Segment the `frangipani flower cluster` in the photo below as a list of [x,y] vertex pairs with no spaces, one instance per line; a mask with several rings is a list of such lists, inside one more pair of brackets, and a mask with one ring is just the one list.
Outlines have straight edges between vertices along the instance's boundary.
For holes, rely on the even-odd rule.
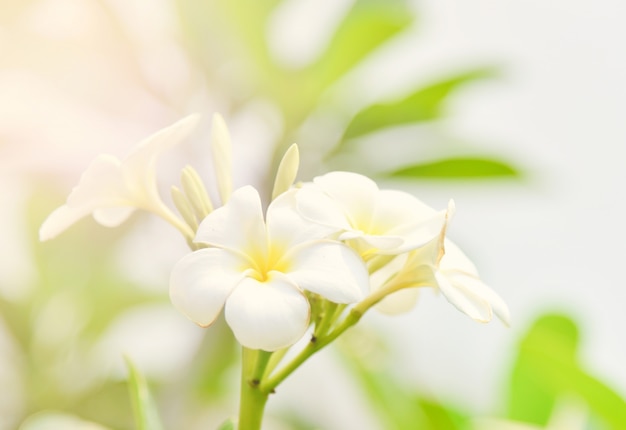
[[183,141],[194,129],[199,116],[191,116],[157,133],[143,142],[126,158],[120,161],[110,156],[99,156],[87,170],[65,204],[50,215],[41,228],[42,241],[55,236],[78,219],[91,213],[102,225],[119,225],[135,208],[144,209],[161,216],[181,231],[193,250],[173,267],[170,282],[170,297],[175,307],[202,328],[211,325],[222,311],[235,336],[244,347],[253,350],[276,351],[295,344],[313,324],[313,338],[321,337],[328,343],[358,320],[363,313],[376,304],[388,310],[397,294],[408,294],[411,298],[403,303],[414,303],[417,287],[435,287],[456,307],[477,321],[488,322],[494,314],[508,324],[508,309],[500,297],[481,281],[474,266],[460,250],[445,237],[455,206],[437,211],[406,192],[379,189],[375,182],[365,176],[348,172],[331,172],[304,183],[294,184],[299,164],[298,150],[294,144],[286,153],[277,173],[271,199],[264,212],[263,197],[250,185],[234,189],[231,174],[230,138],[224,121],[218,115],[214,117],[211,145],[222,206],[213,205],[197,172],[189,166],[182,172],[182,191],[173,186],[172,196],[180,218],[161,201],[156,183],[155,160],[160,153]]

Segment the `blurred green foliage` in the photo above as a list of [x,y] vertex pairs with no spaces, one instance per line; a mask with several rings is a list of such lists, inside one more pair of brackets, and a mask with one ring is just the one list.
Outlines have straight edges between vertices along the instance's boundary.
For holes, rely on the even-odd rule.
[[585,403],[589,409],[590,416],[595,419],[593,428],[618,430],[626,428],[626,400],[607,385],[590,374],[579,361],[578,356],[580,347],[578,326],[568,316],[556,314],[548,314],[539,318],[521,341],[518,354],[514,364],[510,380],[508,404],[508,416],[513,419],[545,426],[552,414],[556,401],[565,396],[571,396]]
[[[354,72],[376,53],[415,24],[416,19],[405,0],[358,0],[353,3],[337,27],[321,29],[332,32],[329,43],[316,59],[298,68],[285,66],[273,57],[266,36],[273,10],[280,2],[269,0],[254,2],[243,0],[217,0],[210,2],[199,2],[195,0],[177,0],[182,28],[186,31],[187,42],[195,56],[197,64],[204,69],[216,93],[224,93],[222,99],[227,100],[231,109],[236,112],[252,100],[260,99],[271,103],[282,114],[283,126],[275,149],[274,168],[288,146],[294,142],[300,142],[303,159],[308,156],[307,151],[326,151],[325,160],[337,170],[344,168],[340,156],[349,146],[351,151],[359,145],[360,139],[390,128],[433,122],[445,117],[447,101],[461,88],[474,82],[495,76],[494,68],[481,67],[444,77],[427,85],[417,84],[393,100],[381,100],[352,111],[349,101],[333,92],[336,86],[351,80]],[[418,160],[406,160],[406,170],[379,174],[418,179],[424,177],[477,178],[510,177],[519,175],[518,170],[507,161],[488,155],[475,153],[470,158],[460,154],[425,163]],[[331,142],[324,142],[323,146],[305,144],[318,141],[318,136],[303,125],[321,112],[328,112],[344,130]],[[226,63],[230,72],[226,77],[216,74]],[[393,149],[393,142],[383,142],[380,151]],[[325,170],[320,164],[312,174]],[[416,136],[412,144],[421,145]]]
[[126,356],[126,363],[128,371],[128,381],[131,401],[133,408],[135,419],[135,426],[136,430],[159,430],[163,429],[159,415],[145,378],[137,369],[130,359]]

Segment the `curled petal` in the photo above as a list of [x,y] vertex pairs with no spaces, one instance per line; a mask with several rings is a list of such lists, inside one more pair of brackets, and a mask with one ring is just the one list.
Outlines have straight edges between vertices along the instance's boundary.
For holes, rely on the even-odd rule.
[[468,288],[464,283],[456,282],[452,282],[443,273],[436,273],[436,277],[439,288],[446,299],[459,310],[478,322],[487,322],[491,321],[493,313],[491,307],[485,298]]
[[110,155],[102,154],[95,158],[83,173],[78,184],[72,191],[68,197],[67,202],[67,206],[75,208],[83,208],[89,212],[97,208],[108,207],[113,207],[132,203],[132,198],[128,186],[124,181],[121,172],[121,162],[116,158]]
[[[209,214],[201,223],[198,229],[195,240],[199,242],[238,251],[248,252],[259,251],[263,252],[267,246],[267,234],[263,217],[261,202],[258,192],[252,186],[246,186],[235,191],[232,195],[228,203]],[[262,249],[254,250],[250,249],[251,244]]]
[[413,250],[423,246],[434,240],[438,240],[446,223],[446,211],[435,212],[428,220],[421,220],[417,222],[400,226],[392,230],[393,234],[397,235],[404,238],[404,242],[396,248],[387,252],[401,253]]
[[501,298],[490,288],[478,278],[473,276],[458,272],[441,272],[445,276],[452,288],[446,292],[442,288],[442,292],[450,302],[450,297],[458,303],[460,300],[458,296],[463,295],[471,302],[479,302],[487,304],[489,308],[489,318],[485,320],[474,316],[457,306],[461,310],[478,321],[485,322],[490,320],[493,311],[503,323],[508,326],[510,322],[510,314],[507,306]]
[[437,277],[439,286],[441,291],[449,302],[462,312],[479,322],[489,322],[492,318],[494,312],[504,324],[508,326],[510,322],[510,314],[507,306],[499,296],[479,279],[462,274],[438,274]]
[[363,262],[356,252],[340,243],[328,241],[319,241],[303,245],[295,249],[289,256],[290,268],[288,275],[300,288],[319,294],[331,301],[338,303],[354,303],[362,299],[369,290],[369,275]]
[[200,114],[192,114],[167,127],[162,129],[143,140],[134,149],[122,162],[121,168],[123,180],[128,186],[134,198],[145,199],[150,202],[160,200],[158,193],[156,181],[156,162],[159,155],[188,138],[196,128],[200,120]]
[[445,254],[441,260],[440,265],[440,270],[452,270],[461,272],[478,277],[478,271],[476,267],[473,263],[456,244],[448,239],[445,239],[444,244]]
[[225,310],[226,320],[238,341],[245,347],[269,351],[273,351],[290,346],[299,340],[304,334],[308,326],[310,315],[310,310],[308,302],[302,292],[294,285],[289,282],[285,277],[276,274],[271,279],[265,282],[260,282],[253,278],[246,278],[240,282],[228,299]]
[[196,251],[185,256],[174,266],[170,279],[170,297],[172,302],[177,309],[198,325],[204,327],[209,326],[218,316],[228,297],[244,275],[238,268],[241,264],[241,258],[222,249],[210,248]]
[[467,256],[463,253],[459,247],[447,238],[444,243],[445,249],[445,253],[439,264],[439,269],[442,274],[448,278],[449,282],[459,290],[464,291],[468,295],[479,297],[488,304],[492,310],[504,324],[509,325],[510,317],[508,306],[494,291],[480,280],[476,267]]

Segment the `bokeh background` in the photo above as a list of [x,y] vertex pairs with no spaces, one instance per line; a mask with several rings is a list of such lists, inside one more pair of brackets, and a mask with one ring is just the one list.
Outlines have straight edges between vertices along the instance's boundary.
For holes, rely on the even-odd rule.
[[122,355],[128,355],[149,381],[166,428],[214,428],[236,411],[238,352],[223,324],[201,331],[175,312],[167,299],[168,270],[187,251],[184,242],[165,222],[141,214],[114,231],[86,219],[52,242],[38,243],[37,230],[48,212],[60,205],[91,159],[101,152],[122,156],[140,139],[191,112],[202,112],[207,120],[190,141],[158,165],[165,196],[184,165],[191,162],[215,194],[208,144],[210,115],[223,113],[233,135],[235,185],[250,183],[266,188],[281,153],[294,141],[302,148],[301,180],[331,169],[353,170],[373,176],[384,186],[406,189],[436,208],[454,198],[458,209],[450,235],[478,265],[483,279],[505,299],[512,311],[512,326],[475,324],[436,295],[425,292],[413,312],[393,317],[371,314],[350,337],[316,356],[283,385],[269,403],[267,428],[340,429],[435,428],[468,428],[476,417],[506,418],[544,427],[564,397],[589,428],[625,428],[626,367],[624,265],[626,234],[624,223],[626,59],[626,6],[617,1],[373,0],[266,0],[257,2],[240,0],[1,0],[0,5],[0,409],[0,429],[69,428],[67,422],[55,425],[47,413],[60,412],[114,429],[134,428]]

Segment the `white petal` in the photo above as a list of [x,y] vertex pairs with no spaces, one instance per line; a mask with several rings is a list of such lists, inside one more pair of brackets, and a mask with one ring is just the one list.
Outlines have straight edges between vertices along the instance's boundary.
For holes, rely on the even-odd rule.
[[296,193],[296,207],[298,212],[306,219],[319,224],[334,228],[336,231],[352,229],[347,217],[340,206],[329,196],[320,189],[310,184],[306,184]]
[[369,276],[366,268],[360,257],[351,249],[337,242],[325,241],[319,241],[301,246],[293,250],[287,257],[291,267],[287,274],[300,288],[319,294],[331,301],[338,303],[353,303],[361,300],[369,290]]
[[199,123],[200,115],[194,114],[186,117],[167,127],[156,132],[139,143],[135,148],[121,163],[123,180],[131,191],[134,199],[151,202],[155,200],[160,201],[155,177],[156,161],[159,155],[174,146],[181,143],[190,136]]
[[192,133],[199,123],[201,116],[198,114],[191,114],[181,119],[173,124],[158,131],[139,142],[135,147],[125,158],[124,163],[136,170],[140,170],[148,165],[154,157],[180,143]]
[[379,190],[375,182],[365,176],[349,172],[331,172],[321,176],[314,178],[314,184],[321,188],[341,209],[344,214],[348,217],[353,228],[364,230],[370,225],[370,221],[376,207],[376,202]]
[[447,278],[456,289],[464,291],[465,295],[478,297],[489,305],[491,309],[505,325],[509,326],[510,320],[510,315],[508,307],[498,294],[496,293],[478,278],[461,272],[444,272]]
[[278,244],[286,249],[307,241],[323,239],[334,233],[335,229],[310,221],[302,217],[296,210],[296,195],[299,191],[294,189],[281,194],[276,199],[272,201],[267,210],[267,229],[269,238],[271,243]]
[[457,245],[448,239],[446,239],[444,243],[445,250],[445,254],[441,260],[440,265],[440,270],[452,270],[466,273],[478,277],[478,272],[476,267],[473,263],[463,252]]
[[276,276],[267,282],[260,282],[252,278],[245,278],[235,289],[227,300],[225,312],[226,319],[237,339],[244,347],[273,351],[290,346],[299,340],[304,334],[308,326],[310,315],[310,310],[308,302],[303,294],[283,276]]
[[404,243],[392,252],[399,253],[406,252],[423,246],[433,240],[438,240],[442,232],[446,225],[446,211],[435,212],[428,220],[419,220],[413,224],[400,226],[392,230],[393,233],[404,238]]
[[424,245],[411,251],[408,255],[407,270],[414,270],[421,266],[430,266],[434,271],[437,267],[437,263],[440,255],[443,251],[441,241],[436,237]]
[[179,311],[200,326],[205,327],[211,324],[218,316],[227,298],[243,277],[242,271],[238,270],[242,263],[239,257],[222,249],[210,248],[196,251],[185,256],[174,266],[170,279],[170,297],[173,304]]
[[436,276],[440,290],[447,300],[459,310],[469,316],[473,319],[480,322],[489,322],[492,318],[492,311],[491,307],[485,298],[475,293],[464,284],[458,282],[452,282],[445,274],[437,273]]
[[[267,235],[260,198],[257,191],[252,186],[246,186],[235,191],[227,204],[215,210],[202,221],[198,229],[195,240],[199,242],[226,248],[247,254],[254,252],[265,252],[267,245]],[[249,249],[254,246],[261,249]]]
[[53,238],[65,230],[76,222],[90,213],[90,208],[71,208],[66,205],[63,205],[52,212],[45,220],[41,226],[39,232],[39,237],[40,241],[45,241]]
[[68,197],[67,202],[68,206],[74,208],[82,208],[90,212],[97,208],[121,206],[133,203],[130,192],[123,178],[120,167],[120,161],[115,157],[105,154],[97,156],[83,173],[78,184],[72,191]]
[[411,194],[401,191],[393,190],[382,190],[377,195],[375,211],[372,217],[372,227],[375,231],[391,233],[400,226],[416,224],[430,219],[437,213],[434,209],[423,203]]
[[115,227],[121,224],[130,217],[130,216],[136,209],[133,207],[117,207],[113,208],[108,208],[98,209],[94,210],[93,215],[94,219],[100,224],[107,227]]
[[134,205],[146,208],[156,207],[161,204],[156,178],[156,165],[158,157],[165,151],[187,139],[197,126],[201,115],[192,114],[148,137],[139,143],[135,148],[122,162],[121,168],[123,179],[131,193]]
[[211,146],[215,170],[220,195],[223,205],[228,201],[232,192],[232,172],[231,149],[231,144],[230,135],[227,127],[221,115],[215,114],[213,118],[211,134]]

